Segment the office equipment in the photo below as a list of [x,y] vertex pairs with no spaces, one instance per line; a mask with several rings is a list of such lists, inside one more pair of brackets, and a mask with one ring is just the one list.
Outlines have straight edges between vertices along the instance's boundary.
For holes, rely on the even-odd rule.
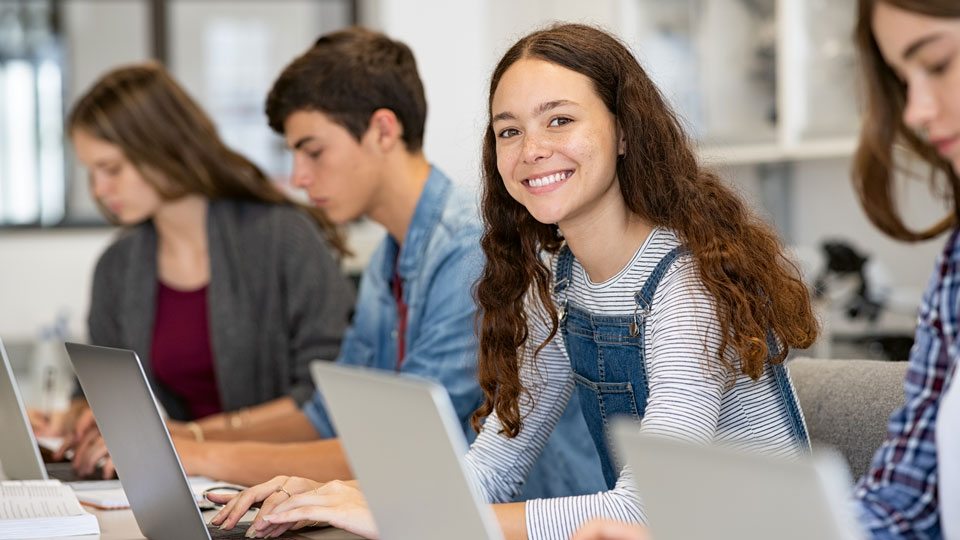
[[619,453],[630,467],[646,509],[651,536],[657,540],[768,540],[774,538],[778,540],[857,540],[862,536],[848,509],[851,484],[841,457],[829,452],[789,460],[739,451],[731,448],[694,444],[641,434],[635,421],[625,420],[613,424],[612,435]]
[[[441,385],[423,379],[375,370],[350,367],[319,361],[311,364],[311,373],[323,396],[351,465],[362,487],[381,536],[385,540],[415,538],[419,540],[490,540],[503,538],[492,511],[469,480],[462,460],[467,451],[467,445],[447,392]],[[389,409],[393,414],[382,414]]]
[[38,480],[55,479],[69,483],[74,490],[85,489],[106,489],[119,487],[120,483],[115,480],[102,480],[102,469],[99,465],[89,479],[77,477],[69,462],[43,463],[42,451],[52,452],[52,446],[59,448],[63,438],[35,438],[12,370],[11,363],[0,340],[0,355],[3,365],[0,369],[0,425],[3,429],[4,442],[0,447],[0,466],[7,478],[15,480]]
[[0,426],[2,426],[4,443],[0,445],[0,465],[8,478],[15,480],[47,480],[47,476],[29,420],[27,416],[13,372],[3,344],[0,339],[0,358],[3,365],[0,369]]
[[[207,526],[202,517],[137,355],[134,351],[67,343],[66,349],[121,479],[121,483],[141,532],[151,540],[167,540],[225,538],[243,538],[246,528],[240,524],[229,532]],[[289,534],[284,538],[297,538],[297,535]]]
[[8,481],[0,482],[0,540],[18,540],[92,534],[99,534],[100,530],[96,517],[83,510],[76,498],[72,489],[56,480],[34,480],[32,481]]

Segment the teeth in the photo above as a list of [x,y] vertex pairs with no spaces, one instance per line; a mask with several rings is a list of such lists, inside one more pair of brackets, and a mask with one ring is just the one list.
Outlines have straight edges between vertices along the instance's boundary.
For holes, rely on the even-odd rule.
[[543,177],[529,180],[528,183],[531,187],[541,187],[555,183],[570,176],[571,172],[559,172],[557,173]]

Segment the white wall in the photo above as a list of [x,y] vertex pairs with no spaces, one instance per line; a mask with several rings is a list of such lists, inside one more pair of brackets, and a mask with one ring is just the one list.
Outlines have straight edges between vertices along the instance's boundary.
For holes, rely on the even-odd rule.
[[86,320],[93,269],[97,258],[107,245],[113,233],[110,228],[96,229],[80,229],[69,231],[37,231],[5,232],[0,239],[0,331],[0,337],[7,341],[23,341],[36,339],[41,326],[52,324],[57,314],[62,312],[67,316],[71,336],[81,340],[86,334]]

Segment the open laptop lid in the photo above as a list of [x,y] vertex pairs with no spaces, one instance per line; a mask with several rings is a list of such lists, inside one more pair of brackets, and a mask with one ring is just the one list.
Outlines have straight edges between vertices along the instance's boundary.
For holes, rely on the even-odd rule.
[[612,436],[618,452],[630,466],[647,512],[651,534],[656,540],[691,540],[695,539],[728,540],[857,540],[860,534],[849,511],[850,480],[842,459],[831,451],[793,460],[786,460],[713,446],[697,445],[641,434],[636,423],[628,420],[614,421]]
[[443,386],[426,380],[375,370],[350,367],[319,361],[311,363],[311,373],[320,390],[346,453],[370,507],[381,537],[387,540],[414,538],[421,540],[500,540],[502,536],[492,510],[469,481],[462,459],[467,451],[467,445],[449,397]]
[[32,429],[30,425],[12,369],[1,339],[0,342],[0,354],[3,366],[0,370],[0,429],[2,429],[4,441],[0,446],[0,464],[6,477],[15,480],[47,480],[47,474]]
[[138,358],[133,351],[66,343],[66,348],[81,386],[121,479],[121,483],[141,532],[153,540],[178,540],[186,538],[210,538],[206,527]]

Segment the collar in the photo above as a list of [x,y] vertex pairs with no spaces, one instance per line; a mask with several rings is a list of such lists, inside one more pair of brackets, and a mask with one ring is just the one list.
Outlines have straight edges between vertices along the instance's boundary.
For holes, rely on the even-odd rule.
[[431,166],[430,173],[425,183],[407,231],[402,248],[389,233],[386,238],[386,255],[382,262],[381,272],[387,283],[393,279],[394,263],[401,279],[407,280],[417,269],[422,260],[430,239],[441,218],[452,187],[451,181],[435,167]]

